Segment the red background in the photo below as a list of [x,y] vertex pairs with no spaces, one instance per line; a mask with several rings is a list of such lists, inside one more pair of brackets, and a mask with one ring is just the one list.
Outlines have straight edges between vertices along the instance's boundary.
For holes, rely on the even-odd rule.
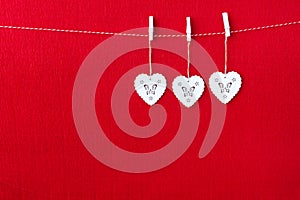
[[[243,86],[240,92],[232,102],[228,104],[225,126],[218,142],[210,154],[203,159],[196,158],[209,123],[210,111],[210,101],[207,89],[199,102],[201,113],[201,123],[196,139],[186,153],[176,162],[161,170],[144,174],[132,174],[120,172],[106,167],[89,154],[81,142],[76,131],[72,115],[72,89],[76,74],[82,62],[91,50],[110,36],[12,30],[0,29],[0,199],[179,199],[300,199],[300,174],[299,97],[297,84],[300,72],[299,39],[300,25],[286,27],[235,34],[229,38],[229,69],[239,71],[243,78]],[[232,30],[299,20],[299,1],[209,1],[182,1],[160,0],[144,1],[131,0],[99,1],[67,0],[63,1],[11,0],[2,0],[0,4],[0,25],[11,25],[120,32],[134,28],[148,26],[148,15],[154,15],[156,25],[185,33],[185,16],[191,16],[193,33],[223,31],[221,12],[225,11],[229,13]],[[161,102],[170,113],[164,132],[140,145],[141,140],[129,138],[121,132],[112,120],[101,120],[102,125],[109,129],[112,141],[125,148],[138,151],[148,151],[159,148],[171,140],[177,129],[171,125],[178,122],[178,104],[171,91],[167,91]],[[147,50],[121,58],[116,61],[127,65],[128,69],[114,70],[117,66],[113,64],[102,78],[115,81],[132,66],[147,62]],[[223,69],[223,36],[195,38],[208,52],[222,71]],[[171,54],[153,50],[153,61],[167,64],[184,73],[185,60]],[[133,95],[130,110],[136,123],[146,125],[149,121],[147,114],[147,107],[139,100],[137,95]],[[112,93],[108,90],[104,90],[108,94],[107,101]],[[141,104],[138,111],[135,101]],[[104,118],[107,113],[97,113]]]

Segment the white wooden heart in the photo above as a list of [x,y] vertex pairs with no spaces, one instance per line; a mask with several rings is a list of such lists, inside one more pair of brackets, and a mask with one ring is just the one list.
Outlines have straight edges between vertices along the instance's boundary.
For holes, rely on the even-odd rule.
[[165,77],[161,74],[157,73],[149,76],[150,75],[145,74],[141,74],[137,76],[134,82],[134,86],[136,91],[141,98],[149,105],[151,106],[155,104],[161,97],[165,91],[167,85]]
[[242,84],[242,80],[240,75],[236,72],[232,71],[225,74],[221,72],[216,72],[211,75],[209,79],[209,85],[212,92],[222,103],[227,104],[238,92]]
[[183,105],[187,107],[191,107],[201,96],[203,94],[204,88],[204,82],[202,78],[198,76],[193,76],[189,78],[188,78],[184,76],[177,76],[174,80],[172,84],[173,93],[174,93],[176,97]]

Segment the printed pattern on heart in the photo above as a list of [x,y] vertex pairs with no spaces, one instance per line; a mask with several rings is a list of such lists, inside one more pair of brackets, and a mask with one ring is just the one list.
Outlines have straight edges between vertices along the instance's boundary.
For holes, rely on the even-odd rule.
[[172,84],[173,93],[174,93],[176,97],[183,105],[187,107],[191,107],[201,96],[203,94],[204,88],[205,87],[203,79],[199,76],[193,76],[189,78],[188,78],[184,76],[177,76],[174,80]]
[[222,103],[226,104],[233,99],[234,96],[238,93],[240,88],[242,84],[242,80],[240,75],[236,72],[232,71],[225,74],[221,72],[216,72],[211,75],[209,79],[209,85],[212,92]]
[[166,80],[164,76],[158,73],[150,75],[145,74],[141,74],[137,76],[134,82],[134,86],[136,91],[141,98],[149,105],[151,106],[155,104],[161,97],[164,93],[166,89],[167,84]]

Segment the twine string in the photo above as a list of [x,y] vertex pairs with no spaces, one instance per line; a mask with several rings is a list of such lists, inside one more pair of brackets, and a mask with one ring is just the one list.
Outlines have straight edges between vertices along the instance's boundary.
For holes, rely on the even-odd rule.
[[[120,36],[141,37],[147,37],[150,36],[146,34],[128,33],[121,33],[109,32],[97,31],[83,30],[65,29],[38,27],[16,26],[6,25],[0,25],[0,29],[15,29],[20,30],[41,31],[54,32],[75,33],[84,34],[105,35],[113,35]],[[230,33],[239,33],[258,30],[268,29],[282,27],[300,24],[300,21],[292,21],[294,22],[289,22],[276,24],[261,26],[255,27],[236,30],[231,30]],[[193,34],[190,36],[197,37],[212,36],[225,34],[225,32],[211,32],[207,33],[203,33]],[[154,37],[184,37],[187,35],[181,34],[174,35],[170,34],[156,34],[158,35],[154,35]]]

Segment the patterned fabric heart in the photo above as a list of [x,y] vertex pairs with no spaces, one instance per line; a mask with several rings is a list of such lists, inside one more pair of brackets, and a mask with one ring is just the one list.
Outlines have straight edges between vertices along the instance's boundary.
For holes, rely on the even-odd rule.
[[203,93],[204,89],[204,82],[202,78],[198,76],[193,76],[189,78],[188,78],[184,76],[179,76],[174,79],[172,86],[173,92],[178,100],[186,107],[190,107],[200,98]]
[[236,72],[232,71],[225,74],[221,72],[216,72],[211,75],[209,79],[209,85],[212,92],[222,103],[227,104],[238,92],[242,84],[242,80],[240,75]]
[[167,85],[166,80],[164,76],[158,73],[155,74],[150,75],[145,74],[141,74],[137,76],[134,82],[134,86],[136,91],[141,98],[149,105],[151,106],[155,104],[161,97],[165,91]]

